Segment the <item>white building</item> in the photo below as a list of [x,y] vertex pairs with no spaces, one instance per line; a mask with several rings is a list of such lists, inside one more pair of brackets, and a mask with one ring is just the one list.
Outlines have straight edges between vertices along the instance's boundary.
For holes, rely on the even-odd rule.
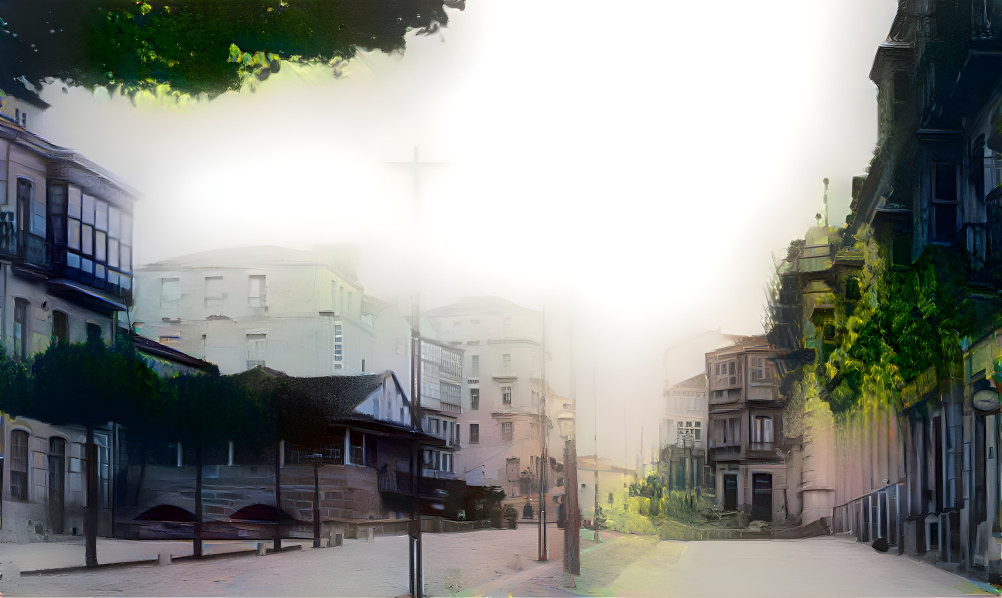
[[[17,360],[45,350],[53,342],[84,342],[91,329],[109,343],[113,342],[119,312],[125,309],[132,290],[132,214],[136,193],[98,166],[71,151],[52,144],[6,119],[0,119],[0,344]],[[81,430],[0,415],[0,449],[3,453],[1,541],[25,541],[49,534],[83,530],[83,478],[84,436]],[[94,436],[98,447],[102,534],[110,529],[110,434],[99,429]]]
[[210,251],[171,259],[137,268],[132,324],[139,333],[184,352],[217,364],[222,374],[237,373],[261,365],[295,376],[353,375],[391,370],[404,380],[409,379],[410,332],[406,319],[391,305],[366,295],[349,258],[334,252],[300,251],[276,247],[252,247]]
[[428,477],[455,479],[455,452],[460,446],[460,425],[459,418],[462,411],[462,382],[463,350],[422,337],[421,344],[421,363],[420,378],[421,382],[420,403],[422,418],[422,429],[425,433],[445,440],[445,445],[441,447],[427,447],[423,449],[423,476]]
[[706,377],[704,372],[666,388],[664,394],[666,408],[665,415],[661,422],[659,433],[660,460],[662,472],[666,473],[677,486],[686,487],[684,481],[688,478],[688,487],[694,487],[702,484],[706,457],[706,432],[708,424],[708,413],[706,395]]
[[[495,297],[477,297],[428,311],[424,315],[435,324],[441,342],[464,349],[463,367],[464,377],[460,431],[462,450],[457,453],[456,473],[472,485],[499,485],[509,498],[538,494],[542,459],[543,383],[543,314]],[[563,449],[553,418],[562,408],[561,400],[550,390],[545,408],[550,432],[548,438],[550,462],[563,461]],[[548,489],[555,485],[558,475],[547,469]]]

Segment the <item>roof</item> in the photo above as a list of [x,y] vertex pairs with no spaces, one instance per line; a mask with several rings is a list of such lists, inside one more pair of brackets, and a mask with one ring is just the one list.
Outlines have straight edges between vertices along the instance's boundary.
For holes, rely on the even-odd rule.
[[134,347],[138,351],[163,358],[180,364],[189,366],[198,369],[209,370],[217,366],[209,362],[199,359],[177,350],[157,342],[133,332],[131,335]]
[[491,315],[520,312],[525,313],[542,313],[495,296],[478,296],[476,297],[466,297],[454,303],[425,311],[424,315],[431,318],[452,316],[468,314]]
[[687,379],[672,385],[669,389],[682,388],[706,388],[706,376],[704,371],[698,374]]
[[735,353],[752,350],[773,350],[765,335],[757,335],[746,337],[742,340],[730,345],[718,348],[712,351],[707,352],[707,355],[716,354],[720,354]]
[[54,144],[34,133],[4,120],[0,121],[0,139],[4,139],[12,142],[52,161],[71,165],[83,170],[110,185],[133,199],[139,197],[139,192],[125,183],[118,177],[73,150]]
[[212,268],[242,268],[257,269],[269,266],[319,266],[331,269],[348,279],[357,283],[357,274],[351,249],[304,250],[272,245],[258,245],[253,246],[229,247],[204,251],[172,257],[142,266],[139,270],[162,270]]
[[283,381],[293,390],[301,393],[310,399],[320,402],[324,413],[328,420],[347,419],[358,416],[353,411],[382,385],[389,376],[403,397],[404,405],[410,404],[408,398],[402,389],[394,373],[390,371],[379,374],[372,374],[348,376],[294,377],[267,367],[258,367],[232,376],[238,382],[256,386],[264,386],[275,381]]

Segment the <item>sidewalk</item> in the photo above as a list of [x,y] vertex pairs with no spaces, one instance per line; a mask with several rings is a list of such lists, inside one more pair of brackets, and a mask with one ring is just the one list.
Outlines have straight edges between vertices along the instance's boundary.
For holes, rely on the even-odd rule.
[[[49,572],[85,566],[85,539],[81,536],[58,536],[55,541],[22,544],[0,543],[0,570],[5,576]],[[192,557],[193,551],[192,541],[183,540],[128,540],[108,538],[97,538],[97,557],[99,566],[106,566],[139,563],[156,563],[162,555],[169,555],[172,560]],[[203,556],[240,553],[253,554],[256,550],[258,541],[224,541],[203,541]],[[283,549],[289,547],[312,546],[312,540],[283,540]],[[272,541],[265,541],[265,546],[270,550]]]

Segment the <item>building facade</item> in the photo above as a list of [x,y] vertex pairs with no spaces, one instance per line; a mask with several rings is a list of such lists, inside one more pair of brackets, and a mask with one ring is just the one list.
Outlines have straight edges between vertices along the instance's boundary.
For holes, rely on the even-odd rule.
[[[548,493],[559,477],[554,467],[562,453],[562,445],[554,419],[566,401],[551,393],[543,394],[544,361],[542,313],[493,297],[481,297],[430,310],[425,315],[434,325],[440,341],[464,350],[463,366],[462,411],[459,419],[462,450],[457,454],[456,473],[472,485],[492,485],[501,487],[508,497],[539,496],[540,473],[546,470]],[[544,428],[550,457],[543,462]]]
[[706,397],[706,377],[703,372],[695,376],[672,385],[663,391],[666,405],[666,416],[661,422],[659,434],[659,471],[673,489],[690,489],[706,485],[706,454],[708,422],[708,407]]
[[[85,342],[89,331],[97,331],[106,343],[113,342],[119,314],[125,310],[132,294],[132,214],[136,193],[108,172],[74,152],[52,144],[8,119],[0,119],[0,322],[0,343],[10,355],[19,360],[45,350],[53,342]],[[70,427],[56,427],[29,419],[1,416],[0,421],[3,461],[1,541],[23,541],[83,529],[83,486],[84,430]],[[103,530],[110,530],[112,430],[98,430],[97,436]]]
[[130,315],[136,332],[183,352],[217,364],[222,374],[238,373],[261,365],[295,376],[353,375],[390,370],[409,380],[410,362],[410,330],[406,321],[393,306],[365,294],[349,258],[313,251],[297,251],[272,246],[211,251],[150,264],[137,269],[135,303]]
[[714,471],[717,501],[724,510],[747,511],[752,519],[773,522],[785,521],[791,510],[788,502],[787,463],[783,452],[783,408],[785,401],[780,394],[774,364],[776,352],[763,336],[757,336],[706,354],[706,372],[708,397],[709,461]]
[[423,456],[423,476],[448,479],[456,479],[456,453],[460,448],[460,418],[462,411],[462,397],[463,349],[422,338],[421,343],[421,362],[420,379],[421,383],[420,402],[422,417],[422,428],[424,432],[443,441],[441,446],[424,448]]

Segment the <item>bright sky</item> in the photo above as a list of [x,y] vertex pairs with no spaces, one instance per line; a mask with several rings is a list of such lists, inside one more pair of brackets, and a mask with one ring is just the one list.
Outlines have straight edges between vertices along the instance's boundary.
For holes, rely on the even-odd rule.
[[[369,292],[385,297],[410,292],[398,282],[411,279],[412,169],[395,163],[412,161],[415,146],[428,164],[420,173],[422,273],[426,305],[435,306],[462,295],[496,294],[537,309],[556,293],[575,298],[587,341],[574,349],[585,369],[598,368],[599,421],[629,419],[630,444],[640,445],[632,426],[644,425],[645,446],[654,441],[662,406],[662,351],[689,333],[718,328],[734,333],[759,333],[773,257],[809,228],[822,207],[823,178],[830,178],[831,223],[844,221],[852,176],[863,172],[876,141],[876,88],[867,78],[877,46],[887,36],[897,3],[893,0],[722,0],[714,2],[630,1],[614,12],[611,5],[567,0],[470,0],[465,11],[450,11],[450,26],[439,35],[409,38],[405,56],[363,54],[335,81],[327,70],[287,66],[253,92],[229,93],[212,101],[163,106],[149,98],[134,108],[126,98],[50,85],[42,97],[51,104],[42,135],[75,149],[118,175],[142,192],[135,216],[136,264],[202,250],[235,245],[366,242],[371,266],[360,275]],[[592,389],[579,384],[580,453],[591,453]],[[612,458],[633,450],[618,433],[598,447]]]

